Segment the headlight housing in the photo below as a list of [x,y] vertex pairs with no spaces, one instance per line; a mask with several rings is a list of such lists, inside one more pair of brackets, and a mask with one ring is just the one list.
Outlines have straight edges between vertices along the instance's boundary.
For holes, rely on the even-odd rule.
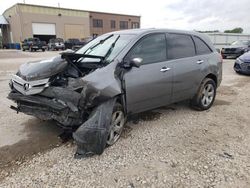
[[237,58],[236,61],[236,63],[240,64],[245,63],[239,58]]

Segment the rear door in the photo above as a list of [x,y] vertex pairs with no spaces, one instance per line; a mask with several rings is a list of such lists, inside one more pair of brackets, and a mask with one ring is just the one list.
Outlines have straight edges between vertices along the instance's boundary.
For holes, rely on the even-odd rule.
[[196,56],[196,51],[194,42],[191,35],[184,34],[169,33],[167,36],[167,43],[168,59],[173,65],[173,102],[175,102],[187,99],[193,97],[197,90],[199,86],[201,81],[204,77],[205,72],[204,71],[207,66],[207,58],[200,56]]
[[171,103],[172,85],[172,80],[173,76],[172,69],[172,62],[167,62],[166,51],[166,35],[163,33],[159,33],[157,34],[151,34],[146,36],[139,40],[125,58],[124,62],[127,62],[134,58],[142,58],[143,60],[142,65],[138,68],[132,66],[132,69],[125,73],[124,77],[126,93],[127,113],[134,113],[143,111],[151,109]]

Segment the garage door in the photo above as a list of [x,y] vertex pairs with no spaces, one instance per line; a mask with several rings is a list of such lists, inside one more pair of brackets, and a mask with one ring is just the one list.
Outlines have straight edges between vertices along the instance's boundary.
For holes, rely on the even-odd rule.
[[55,24],[43,23],[32,23],[33,36],[34,35],[56,35]]
[[84,34],[84,25],[69,24],[65,24],[65,39],[74,38],[76,38],[81,39],[85,37]]

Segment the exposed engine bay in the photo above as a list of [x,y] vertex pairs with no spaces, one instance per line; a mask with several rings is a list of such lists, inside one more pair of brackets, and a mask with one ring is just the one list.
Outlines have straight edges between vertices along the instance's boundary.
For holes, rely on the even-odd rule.
[[[16,75],[14,75],[10,82],[11,91],[7,97],[16,102],[17,106],[10,107],[18,112],[22,112],[26,114],[31,115],[43,120],[54,120],[64,129],[76,133],[74,137],[77,139],[78,150],[81,150],[81,154],[90,153],[101,154],[105,147],[107,135],[109,127],[112,110],[117,96],[122,93],[121,84],[121,79],[112,72],[114,64],[109,64],[104,62],[102,57],[90,55],[82,55],[71,52],[69,53],[64,53],[60,56],[51,59],[38,62],[30,62],[22,65]],[[85,134],[86,130],[90,130],[91,125],[93,131],[91,131],[96,144],[93,143],[93,139],[87,139],[85,137],[91,138],[91,134]],[[92,115],[99,112],[99,116]],[[83,134],[79,133],[79,128]]]

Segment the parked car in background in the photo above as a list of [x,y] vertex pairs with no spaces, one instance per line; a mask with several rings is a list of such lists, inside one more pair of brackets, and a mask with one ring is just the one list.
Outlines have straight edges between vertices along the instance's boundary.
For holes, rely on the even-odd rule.
[[95,38],[91,36],[83,39],[81,40],[86,44],[94,39]]
[[239,40],[232,43],[232,44],[223,48],[222,47],[221,53],[223,58],[232,57],[236,58],[240,56],[246,52],[248,52],[250,49],[250,40]]
[[71,38],[65,41],[65,49],[68,49],[77,50],[86,44],[85,42],[78,40],[80,39],[73,38]]
[[158,29],[131,29],[133,30],[119,31],[105,34],[94,39],[76,52],[65,52],[60,56],[51,59],[23,64],[10,81],[11,91],[7,97],[16,102],[18,107],[11,106],[14,110],[37,117],[44,120],[56,120],[60,126],[73,133],[74,138],[78,146],[77,154],[86,156],[90,153],[101,154],[106,145],[112,145],[119,139],[128,115],[134,114],[185,100],[191,100],[191,106],[200,111],[210,109],[216,97],[216,91],[222,81],[222,59],[220,55],[206,36],[200,33],[176,30]]
[[44,41],[40,41],[40,39],[38,38],[29,38],[25,39],[22,43],[22,50],[25,51],[27,50],[31,51],[35,51],[40,50],[45,51],[47,48],[46,42]]
[[48,45],[48,50],[64,50],[65,48],[64,40],[61,38],[57,38],[53,39],[50,39]]
[[249,74],[250,76],[250,52],[246,52],[248,53],[245,53],[236,59],[234,66],[234,70],[238,73]]

